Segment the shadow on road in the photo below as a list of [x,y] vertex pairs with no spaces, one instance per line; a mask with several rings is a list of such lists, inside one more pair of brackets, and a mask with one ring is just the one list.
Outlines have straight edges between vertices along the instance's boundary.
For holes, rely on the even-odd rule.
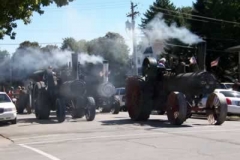
[[9,123],[7,122],[1,122],[0,125],[0,127],[6,127],[12,124]]
[[135,122],[137,121],[133,121],[130,119],[122,119],[118,120],[107,120],[99,121],[103,124],[101,125],[125,125],[132,124],[140,126],[147,126],[159,128],[178,128],[191,127],[193,126],[183,124],[178,126],[179,125],[172,125],[166,120],[157,120],[153,119],[152,121],[152,119],[147,121],[141,121]]
[[59,123],[55,117],[51,117],[51,118],[45,120],[41,120],[34,118],[22,118],[17,121],[17,123],[31,123],[46,124],[58,124]]

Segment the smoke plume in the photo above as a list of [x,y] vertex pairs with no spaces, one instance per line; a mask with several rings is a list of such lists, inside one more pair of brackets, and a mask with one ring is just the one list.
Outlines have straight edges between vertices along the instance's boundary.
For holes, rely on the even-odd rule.
[[[72,57],[71,57],[73,52],[66,50],[63,51],[58,49],[52,50],[49,52],[45,52],[38,48],[25,48],[23,49],[18,49],[12,58],[12,63],[11,63],[13,71],[13,78],[16,79],[20,79],[28,77],[30,73],[31,75],[35,70],[45,69],[49,66],[52,66],[53,68],[57,68],[65,66],[70,62],[72,61]],[[94,64],[98,63],[102,63],[103,59],[102,57],[93,55],[89,55],[85,53],[80,53],[79,56],[79,62],[83,65],[90,62]]]
[[163,44],[168,40],[173,39],[177,39],[183,43],[191,45],[196,44],[202,41],[202,39],[196,35],[190,32],[187,28],[183,27],[177,27],[175,23],[174,23],[169,26],[166,24],[163,18],[163,14],[161,12],[154,17],[152,21],[151,21],[146,25],[146,29],[143,30],[143,32],[146,35],[148,44],[153,45],[153,43],[157,41]]
[[90,55],[86,53],[82,53],[78,55],[80,64],[85,65],[87,63],[94,63],[92,64],[102,63],[104,59],[100,56],[98,55]]

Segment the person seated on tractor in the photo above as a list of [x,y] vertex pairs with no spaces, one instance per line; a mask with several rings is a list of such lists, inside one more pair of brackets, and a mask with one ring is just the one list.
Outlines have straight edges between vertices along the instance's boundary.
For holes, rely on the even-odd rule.
[[159,68],[165,68],[166,59],[165,58],[161,58],[158,62],[158,64],[157,64]]

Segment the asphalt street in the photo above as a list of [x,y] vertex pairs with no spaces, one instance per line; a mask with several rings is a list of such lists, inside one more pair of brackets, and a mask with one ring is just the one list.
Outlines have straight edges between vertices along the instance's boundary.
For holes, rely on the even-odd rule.
[[171,159],[186,160],[190,159],[199,160],[214,160],[239,159],[240,155],[240,121],[227,121],[221,126],[213,126],[208,124],[206,118],[195,118],[189,119],[180,127],[173,126],[168,123],[166,116],[152,115],[149,121],[145,122],[137,123],[130,120],[126,112],[122,112],[116,116],[109,113],[103,114],[97,114],[95,120],[91,122],[87,122],[84,117],[73,121],[69,116],[64,123],[57,123],[54,114],[50,120],[36,120],[33,114],[29,115],[18,115],[18,123],[15,125],[0,125],[0,160],[77,160],[81,159],[86,160],[105,160],[109,159],[114,160],[163,160]]

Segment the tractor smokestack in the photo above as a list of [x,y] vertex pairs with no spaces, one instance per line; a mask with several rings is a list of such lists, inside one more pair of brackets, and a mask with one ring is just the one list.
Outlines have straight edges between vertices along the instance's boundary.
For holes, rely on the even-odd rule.
[[205,72],[206,68],[205,62],[206,58],[206,42],[204,41],[205,42],[200,42],[198,45],[197,57],[199,69],[202,70],[204,70]]
[[74,79],[78,79],[78,53],[72,53],[72,74]]
[[104,60],[103,63],[103,82],[108,82],[108,75],[109,69],[109,65],[108,61]]

